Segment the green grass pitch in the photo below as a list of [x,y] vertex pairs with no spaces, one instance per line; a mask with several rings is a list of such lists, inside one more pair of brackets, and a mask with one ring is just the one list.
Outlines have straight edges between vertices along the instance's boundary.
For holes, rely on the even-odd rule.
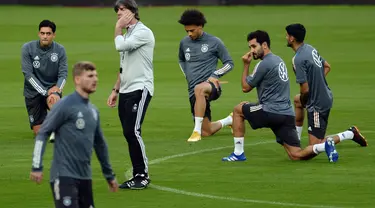
[[[329,164],[324,154],[308,162],[290,162],[285,152],[275,141],[271,130],[252,131],[247,125],[245,148],[248,160],[242,163],[222,163],[221,158],[232,152],[233,140],[229,129],[225,129],[213,136],[191,145],[186,142],[193,128],[189,107],[186,82],[179,68],[177,56],[180,39],[186,35],[183,28],[177,21],[185,7],[140,7],[141,20],[154,31],[156,42],[154,62],[155,74],[155,95],[150,104],[143,127],[143,135],[150,164],[150,171],[153,187],[143,191],[121,191],[117,193],[109,193],[94,155],[93,162],[94,197],[97,207],[164,207],[207,207],[241,207],[373,207],[375,203],[375,147],[374,140],[375,92],[374,83],[375,7],[330,6],[324,7],[305,6],[277,7],[200,7],[209,21],[204,30],[223,39],[236,64],[235,69],[222,79],[230,83],[223,85],[223,96],[212,104],[213,118],[218,119],[228,115],[236,104],[244,100],[254,101],[257,93],[243,94],[240,85],[242,69],[241,56],[248,50],[246,36],[251,30],[262,29],[270,32],[272,51],[283,58],[289,68],[292,96],[299,91],[291,68],[292,50],[286,47],[284,26],[291,23],[302,22],[307,28],[306,42],[316,47],[332,67],[328,82],[334,94],[334,103],[329,122],[328,134],[341,132],[355,123],[369,140],[369,147],[363,149],[349,140],[337,146],[340,156],[338,164]],[[57,41],[66,47],[70,67],[79,60],[89,60],[98,64],[99,84],[97,92],[91,97],[92,102],[101,110],[102,126],[108,142],[112,164],[120,182],[125,179],[124,174],[130,167],[127,145],[123,137],[116,109],[107,108],[106,102],[115,80],[119,65],[119,57],[114,48],[113,35],[116,16],[112,8],[18,7],[0,7],[0,112],[0,208],[44,208],[53,207],[52,196],[48,181],[48,173],[53,145],[48,145],[44,159],[46,167],[44,183],[37,186],[28,179],[34,142],[22,96],[23,80],[20,64],[20,49],[23,43],[37,38],[38,24],[43,19],[51,19],[57,23]],[[65,89],[65,94],[74,91],[71,74]],[[307,144],[307,128],[305,124],[303,145]]]

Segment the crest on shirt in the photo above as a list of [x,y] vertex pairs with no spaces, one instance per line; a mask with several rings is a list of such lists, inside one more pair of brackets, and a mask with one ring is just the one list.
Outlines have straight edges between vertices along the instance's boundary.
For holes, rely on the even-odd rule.
[[82,112],[79,111],[77,115],[77,119],[75,123],[76,127],[76,128],[81,130],[85,128],[85,119],[84,121]]
[[39,67],[40,69],[40,61],[39,63],[40,58],[37,56],[35,56],[34,59],[33,63],[32,63],[34,68],[38,69]]
[[202,44],[201,51],[204,53],[208,51],[208,44]]
[[64,206],[69,207],[67,206],[71,206],[72,202],[71,197],[69,196],[64,196],[63,198],[63,202]]
[[29,119],[32,124],[34,122],[34,118],[33,115],[31,115],[30,114]]
[[52,53],[50,58],[51,58],[52,63],[53,62],[57,62],[58,60],[58,54],[56,53]]
[[188,61],[189,61],[191,56],[190,53],[185,53],[185,60]]

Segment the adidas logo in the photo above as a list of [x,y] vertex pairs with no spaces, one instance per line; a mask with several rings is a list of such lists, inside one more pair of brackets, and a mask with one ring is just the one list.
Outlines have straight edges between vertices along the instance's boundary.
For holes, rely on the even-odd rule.
[[190,48],[188,48],[187,47],[186,52],[190,52]]
[[241,142],[239,141],[237,141],[236,144],[241,144]]
[[37,56],[33,59],[35,60],[39,60],[41,59]]
[[77,116],[78,118],[82,118],[83,116],[82,112],[78,112]]
[[146,180],[142,180],[141,183],[142,185],[147,186],[149,182],[147,181],[149,180],[144,179]]

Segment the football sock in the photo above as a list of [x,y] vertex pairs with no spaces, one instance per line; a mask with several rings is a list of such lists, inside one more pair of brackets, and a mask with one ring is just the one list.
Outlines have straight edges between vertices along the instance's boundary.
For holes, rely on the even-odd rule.
[[227,126],[232,124],[233,120],[232,116],[228,116],[225,118],[218,121],[221,123],[222,127]]
[[318,154],[325,151],[325,143],[319,143],[321,144],[317,144],[313,145],[313,150],[315,154]]
[[234,137],[234,154],[237,155],[241,155],[244,151],[244,137]]
[[353,139],[354,135],[355,134],[351,131],[347,130],[347,131],[339,133],[338,135],[340,139],[340,141],[349,140]]
[[195,117],[195,124],[194,131],[199,132],[197,133],[201,134],[202,123],[203,121],[203,117]]

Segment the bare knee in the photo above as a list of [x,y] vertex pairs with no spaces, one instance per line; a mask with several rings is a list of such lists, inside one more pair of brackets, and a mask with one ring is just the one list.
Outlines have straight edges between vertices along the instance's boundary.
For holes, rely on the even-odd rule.
[[203,96],[207,95],[206,94],[206,90],[207,91],[206,87],[204,83],[203,83],[196,85],[194,89],[194,93],[196,97]]
[[236,115],[242,115],[243,113],[242,109],[244,104],[249,103],[245,101],[246,102],[242,102],[236,106],[235,107],[233,111],[233,114]]

